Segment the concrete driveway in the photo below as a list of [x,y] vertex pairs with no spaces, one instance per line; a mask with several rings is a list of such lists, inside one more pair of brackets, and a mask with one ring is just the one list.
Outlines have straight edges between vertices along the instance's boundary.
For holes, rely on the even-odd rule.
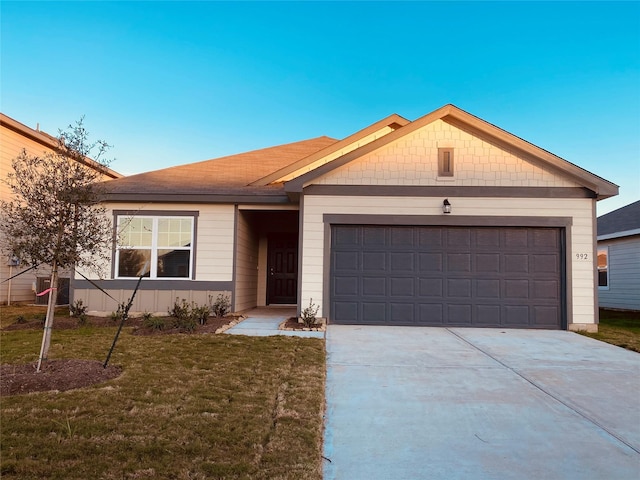
[[354,326],[331,325],[327,332],[327,410],[325,424],[324,478],[346,480],[463,479],[640,479],[640,355],[566,331]]

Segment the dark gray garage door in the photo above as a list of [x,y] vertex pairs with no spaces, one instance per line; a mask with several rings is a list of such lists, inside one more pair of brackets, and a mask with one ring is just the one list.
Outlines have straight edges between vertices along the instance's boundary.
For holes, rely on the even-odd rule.
[[380,324],[436,326],[465,326],[562,329],[562,261],[561,230],[556,228],[392,226],[333,225],[331,249],[331,322],[345,324]]

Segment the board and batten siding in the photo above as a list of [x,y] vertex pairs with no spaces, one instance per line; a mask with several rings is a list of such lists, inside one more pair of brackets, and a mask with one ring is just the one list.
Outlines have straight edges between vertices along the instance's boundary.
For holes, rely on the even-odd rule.
[[[232,291],[202,288],[206,282],[224,282],[230,286],[233,281],[233,273],[235,214],[233,205],[176,204],[143,204],[121,203],[107,205],[107,215],[113,219],[113,211],[134,211],[139,215],[150,215],[157,210],[169,214],[174,211],[178,214],[185,211],[198,211],[196,243],[194,264],[196,277],[192,280],[181,280],[181,287],[174,289],[158,289],[150,288],[154,281],[165,283],[171,279],[160,280],[144,279],[144,288],[138,291],[132,309],[132,313],[150,312],[156,314],[165,314],[177,298],[195,302],[200,305],[208,303],[210,295],[214,299],[221,293],[231,296]],[[73,300],[82,300],[92,314],[107,314],[117,309],[117,303],[93,287],[79,288],[75,287]],[[93,280],[101,280],[100,284],[118,303],[127,301],[133,289],[119,287],[119,280],[112,280],[112,266],[110,260],[99,275],[93,272],[83,271],[84,275]],[[191,289],[185,286],[190,282],[198,286]],[[75,280],[82,281],[82,276],[76,275]],[[113,289],[109,284],[117,286]]]
[[608,269],[609,283],[608,288],[598,288],[599,307],[634,310],[640,310],[640,235],[628,237],[599,241],[598,248],[608,247]]
[[[567,217],[570,211],[573,218],[569,233],[570,243],[567,265],[571,279],[571,291],[567,293],[572,306],[572,317],[568,319],[568,324],[591,325],[595,323],[593,237],[593,199],[480,198],[449,198],[453,206],[453,215],[482,217]],[[329,273],[325,261],[328,257],[324,247],[328,244],[325,231],[324,214],[367,215],[392,215],[397,222],[404,215],[442,217],[442,198],[429,197],[323,196],[306,195],[304,201],[301,289],[301,305],[307,305],[311,299],[319,305],[323,316],[328,314],[329,305],[324,305],[324,278]],[[586,257],[579,261],[574,260],[575,253],[586,253]]]
[[247,213],[243,211],[238,211],[237,231],[236,262],[236,271],[235,284],[236,290],[235,307],[235,311],[242,311],[257,306],[258,278],[259,239],[247,217]]

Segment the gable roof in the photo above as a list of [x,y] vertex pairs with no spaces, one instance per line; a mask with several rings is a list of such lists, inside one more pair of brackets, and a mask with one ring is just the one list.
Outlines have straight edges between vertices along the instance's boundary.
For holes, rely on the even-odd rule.
[[[54,151],[58,150],[59,144],[59,139],[44,132],[39,130],[35,130],[21,123],[5,114],[0,113],[0,125],[21,135],[24,137],[36,142],[45,147]],[[121,178],[121,174],[109,168],[105,168],[92,159],[84,156],[84,164],[94,169],[98,168],[105,176],[113,178]]]
[[394,114],[340,141],[326,136],[165,169],[144,173],[106,182],[108,193],[106,199],[112,201],[151,201],[220,203],[233,202],[262,203],[288,203],[295,201],[306,185],[333,170],[400,139],[437,120],[446,122],[528,161],[576,182],[599,200],[619,193],[616,185],[452,105],[446,105],[412,122]]
[[[105,182],[107,193],[106,200],[117,201],[141,200],[148,201],[213,201],[212,195],[216,196],[215,201],[220,202],[234,201],[275,202],[286,202],[287,198],[283,191],[282,185],[253,185],[253,183],[269,174],[308,156],[337,142],[337,140],[326,136],[209,160],[143,173]],[[247,200],[246,195],[252,198]]]
[[637,201],[601,216],[597,220],[597,230],[598,240],[601,240],[632,235],[640,235],[640,200]]
[[585,187],[594,192],[599,200],[613,196],[618,194],[618,186],[571,163],[494,125],[487,122],[451,104],[448,104],[402,127],[387,135],[348,153],[343,156],[285,183],[285,190],[294,196],[302,191],[305,185],[335,169],[391,143],[437,120],[442,120],[473,135],[501,148],[506,149],[534,164],[539,165],[568,177]]

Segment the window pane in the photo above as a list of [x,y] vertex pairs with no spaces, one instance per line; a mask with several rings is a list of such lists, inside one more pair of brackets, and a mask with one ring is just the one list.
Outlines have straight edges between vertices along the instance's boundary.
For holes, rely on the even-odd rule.
[[170,218],[161,218],[158,222],[158,245],[164,247],[187,247],[191,245],[192,219]]
[[150,250],[136,249],[121,249],[119,252],[118,268],[117,277],[139,277],[144,268],[145,270],[144,277],[150,277],[150,267],[151,252]]
[[598,286],[604,287],[608,286],[608,280],[607,269],[603,270],[599,269],[598,272]]
[[121,245],[135,247],[150,247],[152,244],[152,232],[153,220],[150,218],[138,218],[120,217],[119,222],[120,227],[119,238]]
[[190,256],[190,250],[181,250],[159,249],[158,252],[157,277],[168,277],[189,278],[190,274],[189,270]]

